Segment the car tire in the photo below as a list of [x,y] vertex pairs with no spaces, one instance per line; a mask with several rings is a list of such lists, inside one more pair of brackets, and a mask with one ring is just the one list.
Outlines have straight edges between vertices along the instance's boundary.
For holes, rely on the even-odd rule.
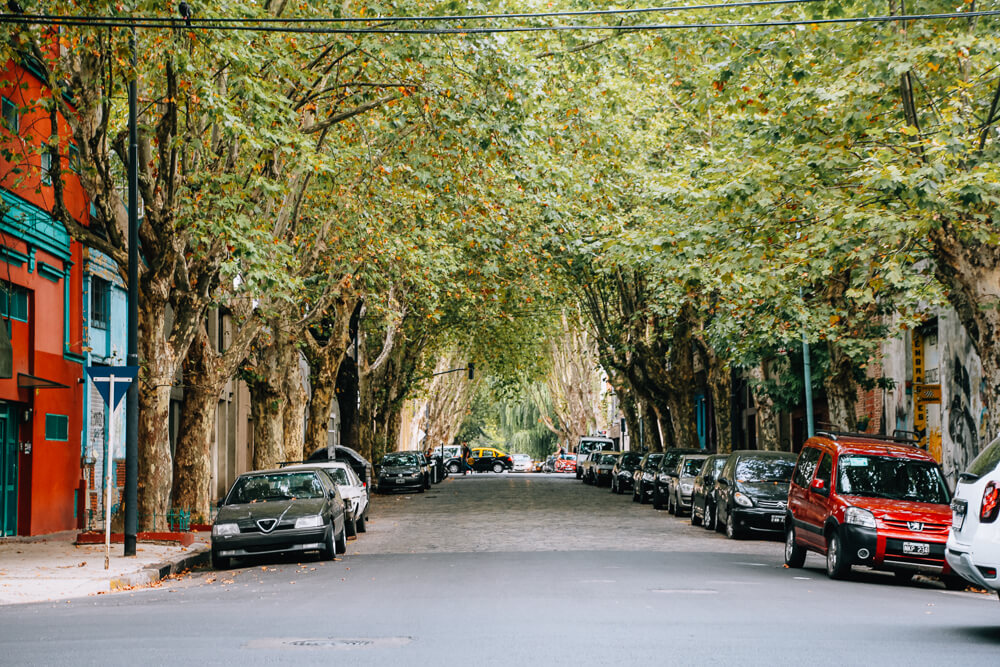
[[787,526],[785,538],[784,561],[786,566],[790,568],[798,569],[803,567],[806,556],[806,550],[795,542],[795,532],[790,517],[786,519]]
[[725,528],[726,537],[735,540],[743,538],[743,533],[736,523],[733,513],[728,512]]
[[363,533],[367,532],[367,507],[365,511],[356,521],[356,527],[358,533]]
[[459,464],[455,463],[450,463],[447,467],[448,471],[453,474],[457,474],[460,470]]
[[647,504],[649,501],[647,494],[646,494],[644,489],[641,488],[639,494],[639,500],[640,504]]
[[335,522],[331,521],[329,533],[324,537],[324,546],[320,550],[320,560],[330,560],[334,558],[336,554],[335,535]]
[[945,575],[941,577],[941,580],[944,585],[946,590],[953,591],[962,591],[966,589],[969,584],[965,579],[960,576],[952,574],[953,575]]
[[346,527],[344,531],[343,529],[335,539],[334,544],[335,554],[343,554],[347,551],[347,546]]
[[698,526],[702,525],[702,518],[697,516],[693,503],[692,504],[690,519],[690,524],[693,526]]
[[430,489],[432,485],[430,476],[428,474],[424,479],[424,489]]
[[345,512],[345,532],[347,537],[357,537],[357,532],[356,521],[353,514],[349,516]]
[[677,517],[678,513],[675,499],[672,493],[668,498],[667,505],[667,513]]
[[916,573],[911,571],[900,570],[892,571],[894,582],[902,585],[909,584],[913,579]]
[[850,566],[844,557],[843,547],[841,539],[835,528],[829,535],[827,541],[826,567],[827,573],[829,578],[837,580],[846,578],[850,570]]
[[715,531],[717,518],[713,507],[706,503],[704,514],[704,522],[703,527],[709,531]]
[[654,509],[661,510],[665,507],[657,490],[654,486],[652,504]]
[[211,552],[211,565],[214,570],[224,570],[229,569],[232,560],[228,557],[220,556],[214,548]]
[[635,504],[640,502],[640,496],[636,487],[634,487],[632,491],[632,500]]
[[503,473],[505,468],[504,468],[503,464],[497,462],[493,464],[492,468],[493,472],[498,474]]

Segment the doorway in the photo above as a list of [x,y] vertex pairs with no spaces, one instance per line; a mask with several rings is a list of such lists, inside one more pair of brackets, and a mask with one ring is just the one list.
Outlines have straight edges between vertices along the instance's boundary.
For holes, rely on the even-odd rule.
[[17,534],[18,463],[18,445],[17,441],[18,427],[17,412],[14,407],[6,403],[0,402],[0,536],[12,536]]

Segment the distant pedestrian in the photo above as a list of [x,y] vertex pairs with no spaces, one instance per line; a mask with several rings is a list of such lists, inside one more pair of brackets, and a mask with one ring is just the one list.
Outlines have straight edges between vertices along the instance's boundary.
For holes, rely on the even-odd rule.
[[463,443],[461,450],[461,457],[463,473],[463,476],[473,471],[469,461],[471,458],[471,450],[467,443]]

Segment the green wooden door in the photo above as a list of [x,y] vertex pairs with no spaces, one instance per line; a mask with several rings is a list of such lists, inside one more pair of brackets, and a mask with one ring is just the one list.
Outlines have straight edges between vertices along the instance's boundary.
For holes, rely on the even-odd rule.
[[0,536],[11,536],[17,534],[18,461],[16,417],[16,413],[13,407],[0,402]]

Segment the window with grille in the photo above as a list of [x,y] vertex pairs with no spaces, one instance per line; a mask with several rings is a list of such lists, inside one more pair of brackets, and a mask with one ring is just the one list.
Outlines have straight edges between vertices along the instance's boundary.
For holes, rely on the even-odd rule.
[[91,276],[91,305],[90,317],[91,327],[102,329],[107,329],[110,322],[110,283],[101,277]]

